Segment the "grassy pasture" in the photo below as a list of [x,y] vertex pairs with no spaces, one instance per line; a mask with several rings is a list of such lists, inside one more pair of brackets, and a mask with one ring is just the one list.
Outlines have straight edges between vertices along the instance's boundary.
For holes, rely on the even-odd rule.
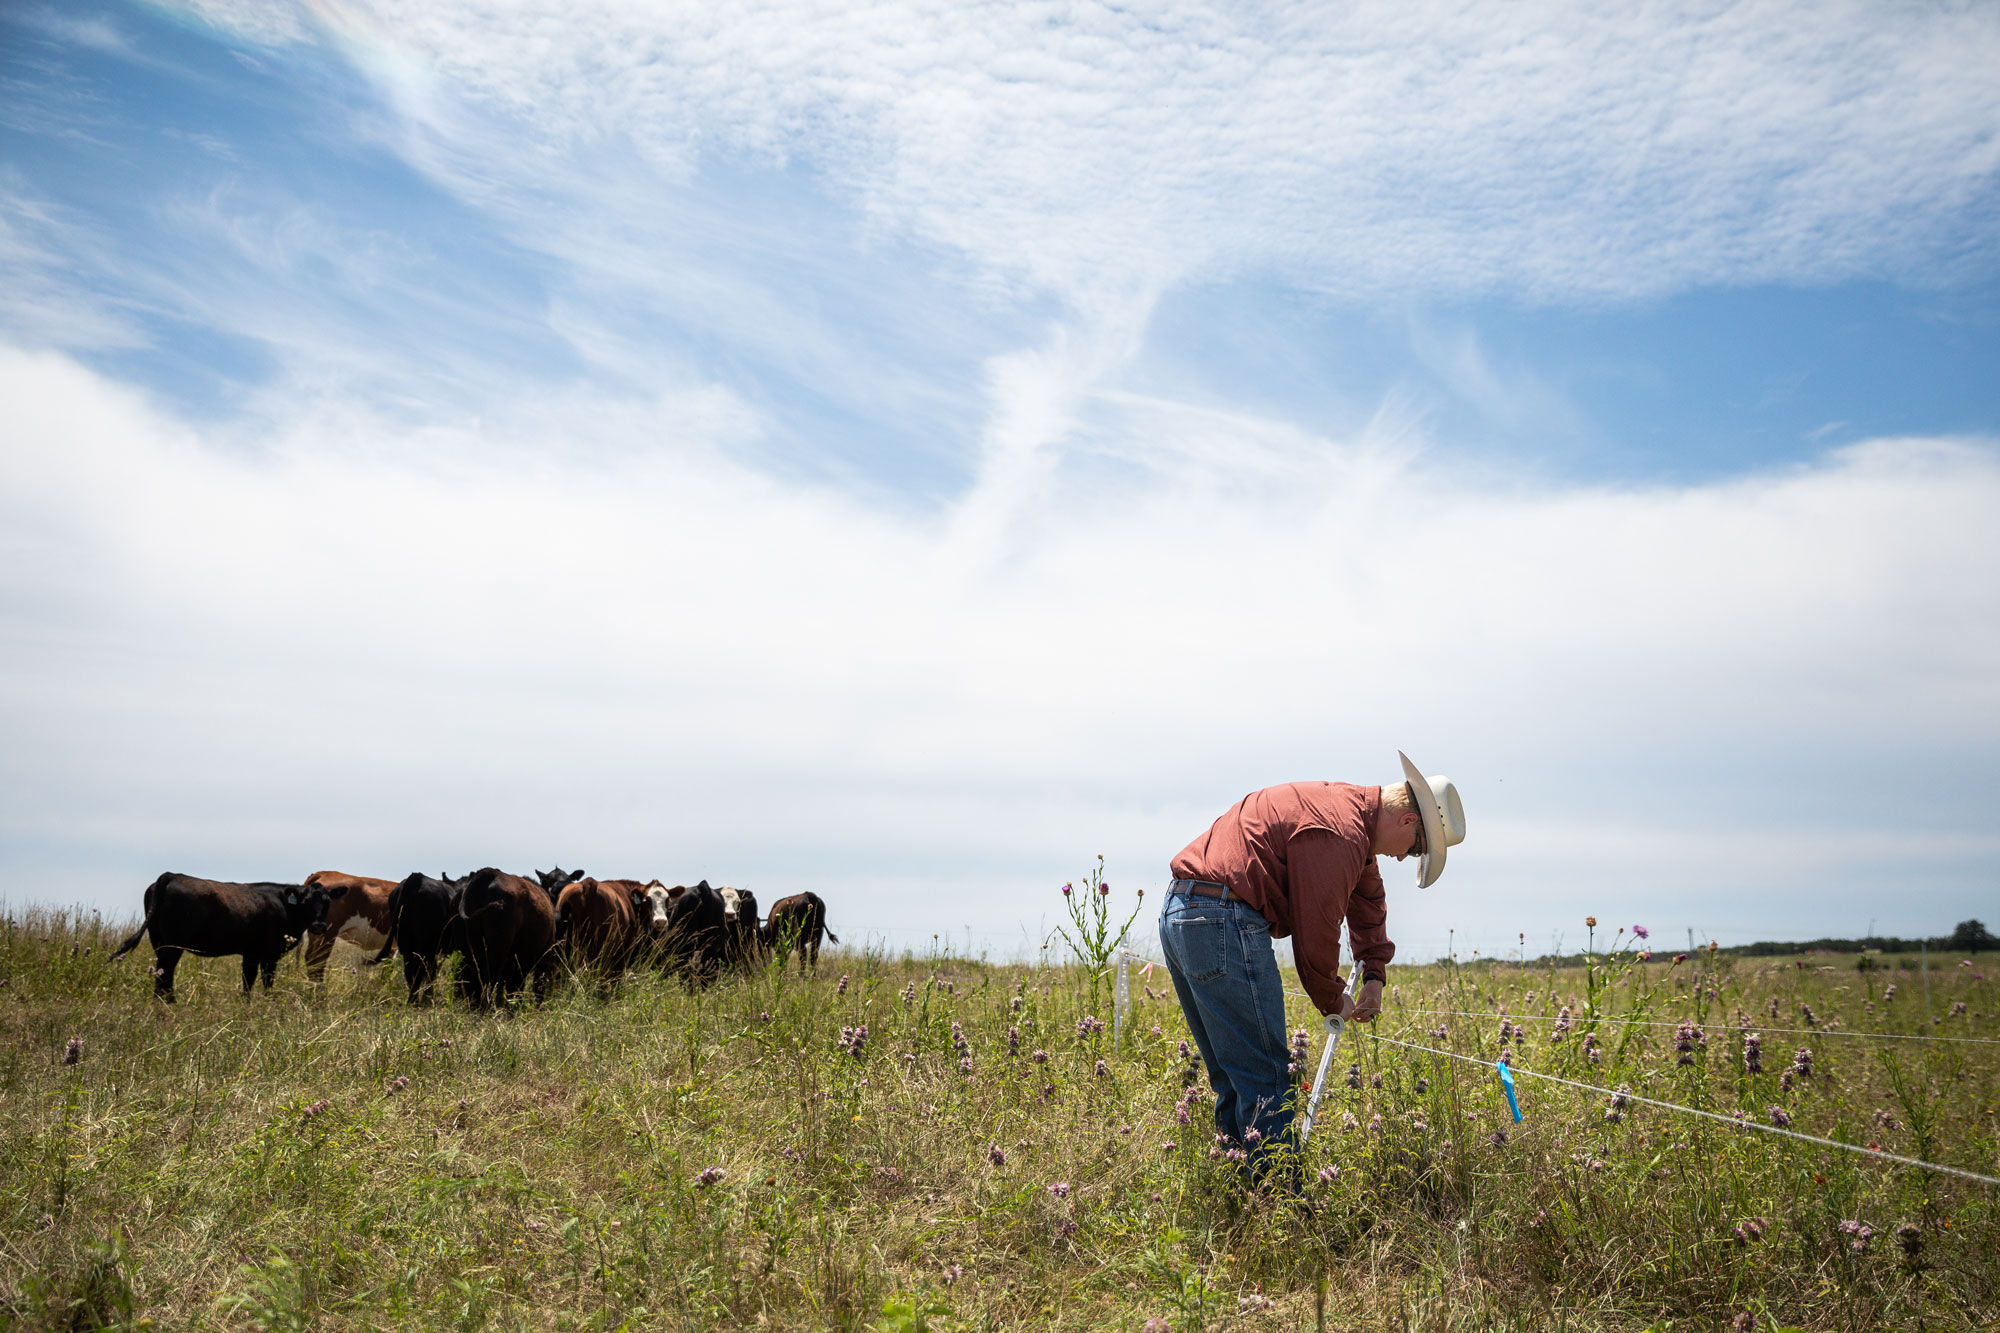
[[[1513,1126],[1491,1071],[1351,1038],[1356,1089],[1341,1058],[1299,1202],[1245,1194],[1212,1150],[1205,1085],[1181,1053],[1183,1029],[1163,973],[1137,977],[1124,1050],[1079,1020],[1108,1017],[1079,969],[991,965],[961,957],[828,953],[812,980],[771,970],[694,994],[653,975],[631,977],[611,995],[571,981],[544,1006],[496,1016],[406,1007],[396,967],[361,972],[345,945],[317,994],[289,956],[273,993],[240,1000],[236,959],[186,961],[175,1008],[149,998],[150,947],[106,966],[127,924],[28,911],[0,935],[0,1324],[25,1328],[917,1328],[1440,1329],[1772,1329],[1994,1329],[2000,1308],[2000,1190],[1636,1105],[1608,1121],[1606,1097],[1522,1079],[1523,1125]],[[1526,1031],[1515,1065],[1768,1122],[1776,1105],[1799,1129],[2000,1175],[2000,1045],[1847,1040],[1825,1027],[2000,1038],[1999,958],[1932,958],[1929,1017],[1920,980],[1894,957],[1857,972],[1852,958],[1638,962],[1628,953],[1584,967],[1396,967],[1382,1033],[1492,1059],[1499,1019],[1438,1017],[1415,1008],[1511,1013]],[[1583,1041],[1592,996],[1600,1011],[1669,1026],[1597,1026],[1597,1064]],[[1763,1036],[1763,1074],[1744,1073],[1739,1010]],[[1704,1037],[1679,1064],[1673,1022],[1696,1017]],[[1557,1043],[1549,1020],[1568,1002],[1577,1026]],[[1813,1070],[1780,1086],[1804,1046]]]

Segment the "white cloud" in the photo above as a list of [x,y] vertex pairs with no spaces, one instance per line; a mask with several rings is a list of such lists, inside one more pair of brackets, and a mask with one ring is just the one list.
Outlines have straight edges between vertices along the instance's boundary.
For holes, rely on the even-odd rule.
[[1082,311],[1196,275],[1271,268],[1339,297],[1502,292],[1542,301],[1635,296],[1704,284],[1992,271],[1990,216],[2000,164],[2000,12],[1986,5],[1905,9],[1890,23],[1869,6],[1744,3],[1716,6],[1373,4],[1341,6],[841,4],[658,5],[627,0],[401,5],[313,0],[297,27],[334,33],[383,84],[405,117],[401,149],[459,189],[492,199],[611,147],[631,146],[669,179],[684,179],[706,155],[807,162],[886,229],[946,245],[998,279],[1057,294]]
[[[1389,422],[1359,440],[1328,440],[1246,415],[1193,418],[1159,451],[1128,446],[1179,414],[1144,400],[1076,398],[1106,448],[1064,452],[1037,476],[1028,503],[989,507],[979,491],[937,516],[889,515],[836,492],[760,476],[710,447],[732,418],[683,404],[497,403],[482,425],[423,436],[359,416],[298,419],[265,448],[185,427],[59,355],[0,355],[0,395],[14,406],[0,452],[4,842],[10,898],[83,895],[117,908],[167,865],[243,876],[581,860],[595,869],[821,888],[855,927],[977,928],[1004,946],[1047,908],[1037,896],[1103,850],[1120,885],[1157,884],[1167,858],[1244,789],[1301,776],[1379,780],[1398,745],[1464,784],[1474,832],[1437,892],[1397,898],[1407,947],[1427,957],[1445,929],[1540,935],[1586,910],[1719,933],[1794,933],[1799,894],[1811,888],[1818,927],[1942,929],[1979,897],[1978,765],[2000,739],[2000,593],[1993,588],[2000,458],[1982,441],[1879,440],[1786,472],[1688,488],[1491,487],[1453,477]],[[550,455],[541,432],[556,419],[645,445]],[[1915,874],[1939,889],[1882,900],[1884,884]],[[1926,800],[1930,775],[1953,773],[1964,799]],[[1217,466],[1232,448],[1262,461],[1252,470]]]

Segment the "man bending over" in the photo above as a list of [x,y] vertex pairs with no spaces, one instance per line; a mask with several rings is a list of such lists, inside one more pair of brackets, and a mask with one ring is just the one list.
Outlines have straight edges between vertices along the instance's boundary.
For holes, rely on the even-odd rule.
[[[1320,1011],[1367,1023],[1379,1013],[1387,966],[1396,951],[1386,929],[1387,904],[1375,856],[1419,857],[1418,888],[1432,885],[1443,871],[1447,848],[1464,840],[1464,816],[1455,786],[1444,776],[1424,777],[1406,756],[1400,756],[1407,780],[1375,788],[1316,781],[1264,788],[1243,798],[1174,858],[1159,929],[1166,964],[1217,1098],[1213,1117],[1219,1133],[1254,1146],[1256,1161],[1288,1139],[1293,1116],[1283,990],[1270,941],[1292,935],[1297,969],[1307,994]],[[1364,980],[1357,1000],[1338,974],[1343,920]]]

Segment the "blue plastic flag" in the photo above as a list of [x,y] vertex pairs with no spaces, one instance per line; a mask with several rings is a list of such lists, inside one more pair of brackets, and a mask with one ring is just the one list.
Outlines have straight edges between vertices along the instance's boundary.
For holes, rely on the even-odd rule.
[[1502,1062],[1496,1065],[1515,1124],[1524,1120],[1517,1101],[1513,1075],[1506,1063]]

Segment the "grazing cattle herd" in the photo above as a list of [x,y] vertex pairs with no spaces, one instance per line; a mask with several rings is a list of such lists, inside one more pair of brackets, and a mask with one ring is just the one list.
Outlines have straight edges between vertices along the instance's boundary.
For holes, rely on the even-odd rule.
[[840,941],[825,925],[826,904],[811,891],[780,898],[760,923],[756,897],[748,890],[699,884],[668,887],[658,880],[594,879],[580,871],[536,871],[532,879],[488,867],[458,879],[412,874],[400,882],[330,871],[315,872],[299,884],[218,882],[175,873],[162,874],[144,893],[144,921],[111,957],[120,959],[149,935],[155,951],[154,994],[173,1003],[175,971],[183,954],[242,957],[243,992],[248,996],[259,974],[269,990],[280,958],[303,940],[307,975],[319,983],[337,939],[370,952],[370,966],[401,955],[410,1004],[428,1004],[448,965],[456,960],[455,995],[478,1009],[506,1003],[527,988],[540,1000],[563,969],[592,973],[606,989],[631,968],[655,967],[697,986],[775,958],[782,967],[797,950],[802,971],[816,966],[821,940]]

